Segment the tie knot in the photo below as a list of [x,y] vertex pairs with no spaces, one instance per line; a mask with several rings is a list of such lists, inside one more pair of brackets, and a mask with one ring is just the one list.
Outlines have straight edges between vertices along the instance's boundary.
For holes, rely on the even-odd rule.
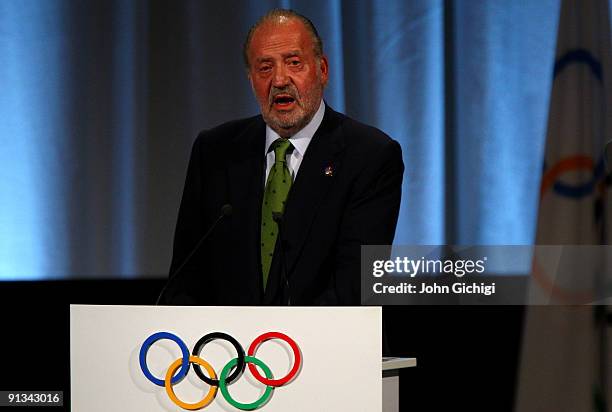
[[273,142],[272,147],[275,153],[275,162],[279,162],[286,163],[286,154],[288,150],[292,145],[289,139],[280,138]]

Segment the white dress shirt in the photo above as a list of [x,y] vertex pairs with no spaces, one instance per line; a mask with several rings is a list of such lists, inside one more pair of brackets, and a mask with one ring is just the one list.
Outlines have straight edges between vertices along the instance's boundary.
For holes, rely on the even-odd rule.
[[[324,117],[325,107],[323,100],[321,100],[320,106],[309,123],[297,133],[289,138],[293,147],[292,151],[287,153],[287,165],[294,181],[297,174],[303,158],[310,143],[315,133],[319,127]],[[275,159],[274,151],[269,149],[273,142],[281,137],[266,124],[266,143],[265,147],[266,161],[266,171],[264,185],[266,184],[268,176]]]

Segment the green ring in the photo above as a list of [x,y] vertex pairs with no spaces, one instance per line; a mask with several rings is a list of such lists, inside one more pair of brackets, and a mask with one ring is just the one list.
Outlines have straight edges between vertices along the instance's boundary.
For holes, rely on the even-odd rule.
[[[263,395],[257,400],[251,403],[240,403],[233,399],[229,393],[226,382],[226,378],[232,368],[236,366],[238,358],[234,358],[228,362],[222,370],[219,379],[219,388],[223,396],[228,403],[237,408],[243,410],[255,410],[263,404],[268,401],[273,391],[273,386],[266,386],[266,389]],[[273,375],[270,369],[267,365],[257,358],[252,356],[245,356],[245,364],[252,363],[262,368],[267,379],[272,379]]]

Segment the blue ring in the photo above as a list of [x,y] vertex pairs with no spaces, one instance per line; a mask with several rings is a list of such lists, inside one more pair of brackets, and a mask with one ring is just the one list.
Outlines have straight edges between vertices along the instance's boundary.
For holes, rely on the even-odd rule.
[[177,383],[187,375],[189,368],[189,350],[183,341],[177,336],[168,332],[157,332],[147,338],[140,349],[139,360],[140,366],[143,373],[148,380],[157,385],[163,387],[165,386],[165,381],[157,378],[150,372],[146,363],[146,358],[148,351],[152,344],[159,340],[164,339],[172,340],[178,345],[182,352],[182,363],[181,368],[177,374],[171,378],[171,382],[173,385]]
[[594,168],[592,177],[589,181],[582,184],[574,185],[568,184],[558,180],[553,184],[553,191],[558,194],[565,197],[577,199],[591,195],[594,191],[600,179],[605,177],[604,157],[602,156]]

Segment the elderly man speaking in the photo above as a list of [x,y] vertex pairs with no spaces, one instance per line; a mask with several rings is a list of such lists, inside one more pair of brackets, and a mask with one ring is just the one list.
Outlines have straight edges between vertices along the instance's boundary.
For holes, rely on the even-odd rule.
[[322,99],[329,76],[329,65],[320,36],[311,21],[294,11],[275,9],[261,17],[247,34],[243,52],[249,80],[261,111],[261,115],[229,122],[200,133],[193,146],[176,228],[170,278],[160,298],[161,303],[203,305],[360,305],[360,245],[390,244],[393,239],[399,210],[404,166],[399,144],[377,129],[360,123],[332,110]]

